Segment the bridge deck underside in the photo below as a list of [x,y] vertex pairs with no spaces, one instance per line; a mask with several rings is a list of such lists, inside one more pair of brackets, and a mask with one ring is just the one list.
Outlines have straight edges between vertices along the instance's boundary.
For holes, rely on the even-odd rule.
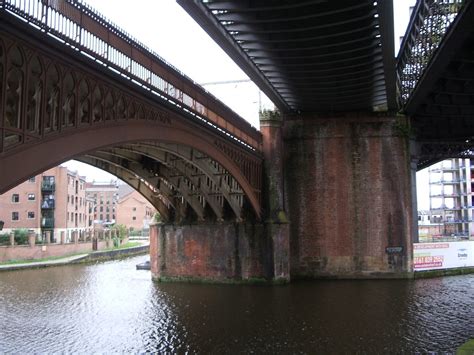
[[392,6],[390,1],[354,0],[332,1],[276,1],[266,0],[247,1],[195,0],[177,0],[227,52],[283,112],[329,112],[383,109],[395,107],[395,80],[393,50]]

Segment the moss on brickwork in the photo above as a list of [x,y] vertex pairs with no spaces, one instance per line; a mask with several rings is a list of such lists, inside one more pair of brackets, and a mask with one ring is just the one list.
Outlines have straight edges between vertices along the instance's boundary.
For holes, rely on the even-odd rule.
[[283,211],[279,211],[277,215],[277,219],[278,223],[284,224],[289,223],[286,213]]
[[456,352],[456,355],[470,355],[474,354],[474,339],[471,339],[465,343],[458,348]]
[[259,112],[259,117],[260,121],[281,121],[281,115],[279,111],[275,110],[270,110],[264,109]]

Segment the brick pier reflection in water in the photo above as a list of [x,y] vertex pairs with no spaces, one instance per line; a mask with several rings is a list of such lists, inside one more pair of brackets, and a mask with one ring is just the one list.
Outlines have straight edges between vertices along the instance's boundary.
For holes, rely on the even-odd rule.
[[101,352],[194,352],[245,353],[253,351],[257,353],[309,353],[402,352],[451,351],[474,335],[474,275],[411,281],[327,281],[301,282],[279,287],[188,284],[161,284],[152,282],[149,271],[137,271],[135,265],[146,260],[147,256],[91,265],[81,265],[0,273],[1,319],[0,353]]

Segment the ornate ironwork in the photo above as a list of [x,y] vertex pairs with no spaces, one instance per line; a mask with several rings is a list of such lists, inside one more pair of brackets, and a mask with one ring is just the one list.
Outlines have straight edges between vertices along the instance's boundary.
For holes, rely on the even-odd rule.
[[[74,157],[110,172],[128,182],[154,204],[166,221],[184,221],[195,216],[198,220],[207,219],[244,218],[243,214],[253,210],[244,208],[249,202],[258,217],[260,210],[261,170],[262,158],[258,153],[209,128],[207,124],[194,124],[176,110],[164,106],[160,100],[150,100],[150,95],[139,90],[129,90],[134,87],[125,81],[113,81],[95,68],[80,67],[76,58],[56,55],[46,50],[0,30],[0,75],[4,78],[0,91],[0,191],[14,182],[7,179],[2,167],[19,168],[11,157],[17,154],[31,154],[26,152],[37,151],[41,160],[36,167],[28,167],[23,174],[28,174],[52,164],[49,144],[54,145],[55,140],[84,134],[78,143],[61,147],[60,160]],[[148,134],[148,139],[141,135],[133,139],[127,137],[114,139],[115,134],[102,135],[93,141],[88,134],[103,129],[105,133],[115,129],[134,131],[143,126]],[[193,140],[203,140],[207,145],[206,152],[193,147]],[[13,179],[27,178],[16,173]],[[210,158],[214,153],[221,158]],[[163,143],[157,135],[161,132]],[[115,140],[106,143],[105,138]],[[193,134],[184,137],[185,132]],[[174,140],[170,138],[175,133]]]
[[75,49],[80,53],[128,79],[132,82],[150,91],[190,114],[217,130],[222,131],[238,142],[257,151],[261,151],[261,136],[257,130],[188,77],[168,63],[157,54],[125,32],[80,0],[0,0],[0,10],[7,14],[13,14],[23,19],[33,26],[40,29],[52,37]]
[[464,0],[419,0],[413,11],[408,28],[403,40],[399,53],[397,66],[399,83],[400,97],[403,105],[407,103],[418,82],[443,39],[451,24],[455,19],[465,2]]
[[459,158],[467,158],[474,159],[474,148],[473,144],[470,140],[466,140],[464,143],[456,142],[420,142],[420,158],[417,165],[418,170],[426,168],[436,163],[446,159]]

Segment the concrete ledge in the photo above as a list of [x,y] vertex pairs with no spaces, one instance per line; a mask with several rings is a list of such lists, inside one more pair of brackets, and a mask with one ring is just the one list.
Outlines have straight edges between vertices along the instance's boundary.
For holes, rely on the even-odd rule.
[[78,260],[75,260],[71,263],[81,263],[99,260],[107,260],[118,259],[130,256],[148,253],[149,251],[149,245],[143,245],[145,246],[140,246],[123,249],[112,250],[104,251],[97,251],[90,254],[83,258]]
[[474,273],[474,267],[462,267],[460,268],[443,269],[431,270],[421,271],[417,271],[414,273],[415,279],[428,278],[440,277],[447,276],[453,276]]

